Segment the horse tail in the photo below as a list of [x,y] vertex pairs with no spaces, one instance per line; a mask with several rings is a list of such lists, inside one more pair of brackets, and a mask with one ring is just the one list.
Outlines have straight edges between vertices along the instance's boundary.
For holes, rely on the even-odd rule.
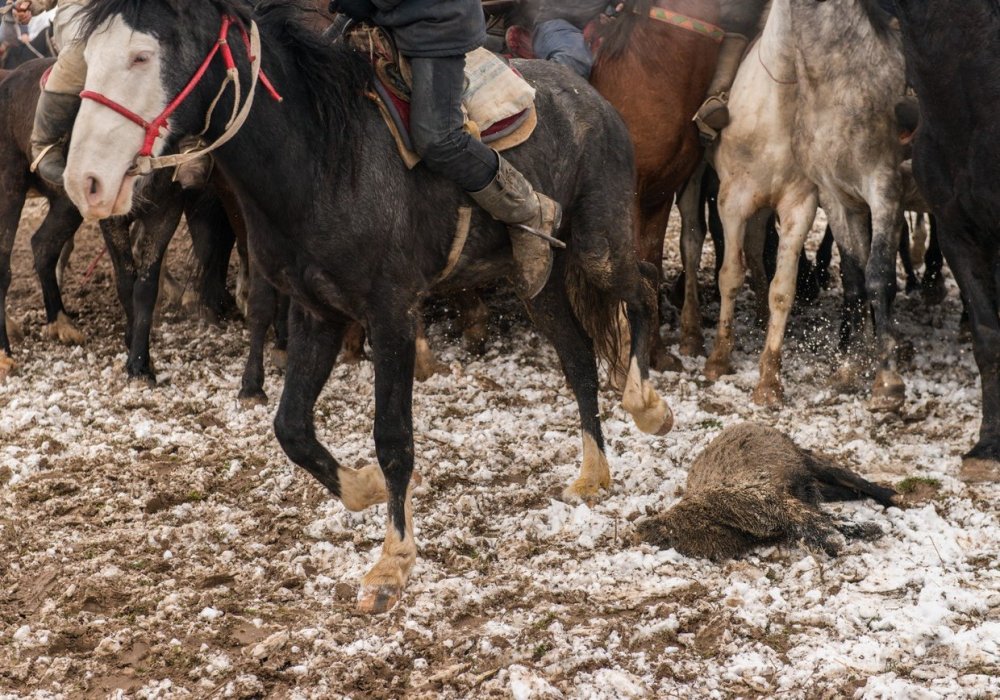
[[598,260],[596,256],[575,252],[566,272],[566,287],[571,306],[577,319],[593,342],[598,360],[606,363],[609,373],[624,375],[628,370],[627,361],[622,352],[630,345],[630,330],[620,290],[615,290],[610,284],[610,266],[606,257]]

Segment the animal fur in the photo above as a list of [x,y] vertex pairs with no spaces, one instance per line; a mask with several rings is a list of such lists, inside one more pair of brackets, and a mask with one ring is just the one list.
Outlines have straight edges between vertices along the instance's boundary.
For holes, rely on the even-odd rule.
[[637,538],[663,548],[671,547],[688,556],[704,557],[718,561],[738,556],[758,545],[801,540],[808,546],[836,556],[845,537],[873,538],[883,534],[877,526],[862,526],[835,519],[823,512],[819,505],[825,501],[855,500],[870,498],[885,506],[896,505],[897,494],[894,490],[876,485],[827,459],[799,447],[785,435],[770,427],[747,423],[724,429],[690,467],[686,492],[680,502],[666,512],[641,521],[636,528]]

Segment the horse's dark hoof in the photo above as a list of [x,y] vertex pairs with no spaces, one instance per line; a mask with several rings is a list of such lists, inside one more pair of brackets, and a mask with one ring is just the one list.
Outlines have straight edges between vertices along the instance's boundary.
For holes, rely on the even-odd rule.
[[136,367],[126,365],[127,378],[131,381],[143,383],[151,387],[155,387],[157,383],[155,372],[151,365]]
[[921,291],[924,303],[929,306],[939,305],[944,301],[947,296],[947,291],[944,279],[941,275],[925,276],[921,284]]
[[238,395],[238,399],[242,405],[246,407],[261,406],[267,405],[268,398],[265,392],[261,389],[249,389],[245,388],[240,390]]

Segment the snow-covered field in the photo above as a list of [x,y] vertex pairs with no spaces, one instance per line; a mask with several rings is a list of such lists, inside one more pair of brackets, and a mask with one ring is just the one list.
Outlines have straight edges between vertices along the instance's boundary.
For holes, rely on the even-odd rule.
[[[970,348],[956,340],[960,307],[955,288],[940,308],[901,295],[896,307],[903,335],[916,347],[902,416],[872,415],[863,396],[838,395],[828,386],[839,306],[839,288],[793,317],[785,364],[788,405],[773,413],[750,404],[762,334],[751,322],[749,294],[742,298],[736,374],[713,386],[700,378],[701,359],[685,359],[685,372],[656,375],[655,382],[676,413],[676,428],[664,438],[640,435],[609,391],[601,399],[614,481],[611,494],[594,508],[564,504],[557,495],[575,474],[581,457],[576,410],[551,352],[506,303],[485,357],[469,356],[439,322],[430,324],[431,338],[452,371],[415,387],[417,465],[425,480],[414,502],[419,558],[401,605],[384,616],[364,617],[353,609],[359,579],[376,558],[384,531],[384,507],[352,515],[281,453],[270,428],[281,375],[268,367],[269,407],[243,408],[235,399],[246,343],[242,322],[217,330],[170,312],[155,335],[153,353],[161,384],[154,389],[124,381],[121,320],[106,260],[86,287],[81,274],[98,248],[93,230],[83,233],[65,295],[89,341],[83,348],[63,348],[41,337],[42,314],[27,239],[43,208],[32,203],[18,241],[11,309],[26,318],[27,338],[15,348],[19,369],[0,388],[0,697],[629,697],[986,698],[1000,696],[1000,485],[967,485],[956,479],[960,454],[975,442],[980,397]],[[646,512],[666,508],[679,496],[689,462],[723,427],[747,418],[774,424],[805,447],[822,449],[877,481],[915,486],[910,508],[884,510],[868,502],[835,507],[852,518],[879,523],[887,534],[875,542],[853,543],[836,559],[795,546],[765,549],[722,566],[631,543],[631,523]],[[318,407],[321,438],[348,467],[373,463],[371,365],[337,367]],[[173,263],[187,258],[179,235]]]

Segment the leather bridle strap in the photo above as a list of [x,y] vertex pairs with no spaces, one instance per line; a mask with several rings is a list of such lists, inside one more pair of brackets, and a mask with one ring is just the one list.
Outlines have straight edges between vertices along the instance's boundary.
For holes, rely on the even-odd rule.
[[[86,90],[80,93],[81,99],[88,99],[107,107],[145,130],[145,140],[129,171],[129,175],[145,175],[157,169],[178,166],[201,157],[217,149],[233,138],[246,121],[254,99],[257,83],[264,82],[265,87],[276,101],[281,101],[281,97],[261,73],[261,46],[258,26],[251,20],[249,38],[243,30],[251,61],[250,88],[241,106],[239,73],[227,37],[233,21],[230,16],[223,16],[218,39],[196,72],[181,91],[155,119],[148,121],[119,103],[99,93]],[[214,142],[203,148],[188,152],[158,157],[152,155],[155,142],[165,128],[170,117],[190,95],[202,80],[216,55],[221,53],[226,69],[226,76],[206,115],[205,126],[199,136],[208,131],[215,108],[230,84],[234,86],[233,110],[223,133]]]

